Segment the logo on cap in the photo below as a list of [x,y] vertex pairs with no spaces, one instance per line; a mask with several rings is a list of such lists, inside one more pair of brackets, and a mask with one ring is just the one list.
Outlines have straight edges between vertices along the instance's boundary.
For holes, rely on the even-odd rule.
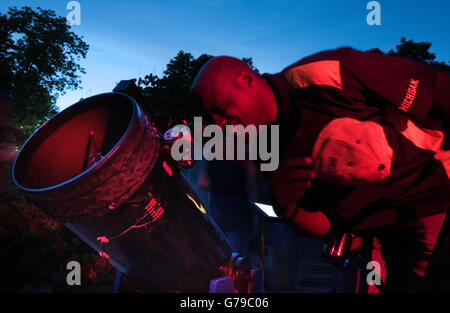
[[363,122],[350,118],[339,118],[332,121],[325,127],[321,131],[315,143],[313,150],[313,167],[319,178],[329,182],[341,185],[356,185],[381,181],[389,176],[393,155],[393,150],[389,145],[382,126],[374,122],[369,121]]

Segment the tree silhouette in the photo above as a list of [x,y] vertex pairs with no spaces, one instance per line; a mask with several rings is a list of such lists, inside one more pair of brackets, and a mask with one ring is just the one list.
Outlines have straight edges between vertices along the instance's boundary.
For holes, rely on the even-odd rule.
[[[142,89],[144,96],[148,101],[151,111],[157,114],[168,114],[176,121],[189,120],[197,113],[190,95],[190,88],[194,79],[201,68],[205,63],[213,57],[213,55],[203,54],[196,58],[191,54],[180,50],[176,56],[169,61],[162,77],[151,74],[146,75],[142,78],[137,79],[137,85]],[[253,70],[259,71],[254,67],[252,57],[241,59],[251,66]]]
[[[401,37],[400,42],[393,51],[393,49],[389,50],[387,54],[412,60],[426,64],[435,68],[439,70],[444,71],[450,73],[450,60],[447,65],[445,62],[436,61],[436,55],[428,50],[433,46],[430,42],[415,42],[411,40],[406,40],[405,37]],[[374,48],[367,51],[372,52],[383,53],[379,48]]]
[[65,90],[78,88],[80,83],[79,73],[85,73],[84,69],[78,64],[81,58],[85,58],[89,46],[78,36],[71,31],[65,17],[57,17],[54,11],[37,8],[37,12],[28,7],[18,9],[12,6],[5,15],[0,12],[0,89],[11,91],[16,94],[15,109],[13,118],[16,125],[28,133],[32,132],[37,126],[57,112],[55,104],[58,95],[64,94]]

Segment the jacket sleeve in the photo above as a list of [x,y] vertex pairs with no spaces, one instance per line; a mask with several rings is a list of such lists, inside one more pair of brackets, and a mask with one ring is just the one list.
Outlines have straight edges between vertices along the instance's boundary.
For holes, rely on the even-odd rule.
[[[348,71],[348,74],[360,81],[362,90],[366,91],[366,95],[374,94],[385,101],[380,103],[385,103],[393,106],[415,120],[424,120],[427,116],[432,106],[437,106],[444,100],[440,98],[450,99],[449,94],[445,95],[440,91],[444,80],[437,78],[441,76],[449,78],[448,76],[427,65],[407,59],[386,55],[380,53],[366,52],[366,53],[350,49],[343,56],[342,65],[344,71]],[[446,110],[450,111],[449,106]]]
[[289,84],[303,99],[303,103],[315,110],[338,117],[351,117],[362,120],[369,119],[374,114],[388,106],[397,109],[412,119],[420,121],[426,119],[432,107],[450,117],[450,79],[448,74],[442,73],[427,65],[410,60],[379,53],[358,51],[351,48],[340,48],[340,49],[324,51],[305,58],[285,69],[283,73]]

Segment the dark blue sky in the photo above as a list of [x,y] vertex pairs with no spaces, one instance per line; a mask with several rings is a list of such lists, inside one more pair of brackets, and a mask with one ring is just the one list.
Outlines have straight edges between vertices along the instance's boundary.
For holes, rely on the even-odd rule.
[[[73,31],[82,36],[90,46],[87,58],[82,63],[88,73],[82,77],[82,90],[69,91],[58,99],[58,105],[63,109],[83,97],[109,91],[122,79],[134,78],[150,73],[160,75],[168,62],[180,49],[191,53],[196,57],[203,53],[241,57],[253,57],[255,65],[263,72],[274,73],[303,57],[319,51],[348,45],[361,50],[377,47],[386,51],[398,44],[401,36],[417,41],[428,41],[433,43],[431,50],[441,60],[450,61],[450,1],[446,0],[380,0],[381,10],[381,26],[369,26],[366,21],[368,0],[315,1],[311,0],[277,1],[192,0],[166,1],[159,0],[147,1],[125,1],[81,0],[81,26],[73,26]],[[3,14],[8,7],[24,5],[54,10],[65,17],[69,12],[66,8],[68,1],[56,0],[6,1],[0,2],[0,10]]]

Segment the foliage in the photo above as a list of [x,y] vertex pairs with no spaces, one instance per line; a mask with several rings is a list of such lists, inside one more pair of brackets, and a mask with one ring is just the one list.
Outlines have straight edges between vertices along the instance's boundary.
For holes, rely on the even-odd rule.
[[0,89],[11,91],[17,96],[15,103],[14,119],[15,125],[29,134],[39,125],[58,111],[55,105],[58,95],[63,94],[66,89],[75,89],[79,87],[80,81],[79,73],[85,73],[84,69],[77,63],[86,56],[88,46],[81,38],[72,32],[64,17],[57,17],[54,11],[38,8],[36,12],[29,7],[18,9],[12,6],[5,15],[0,12]]
[[[450,73],[450,61],[446,63],[441,61],[436,61],[436,55],[429,51],[432,45],[430,42],[415,42],[411,40],[406,40],[405,37],[401,37],[400,43],[396,46],[395,50],[392,49],[388,51],[388,55],[405,58],[426,64],[431,66],[439,70],[444,71]],[[378,48],[367,50],[370,52],[384,53]]]
[[[180,50],[177,55],[169,61],[162,77],[150,74],[138,79],[137,84],[142,88],[143,93],[151,107],[150,111],[160,114],[162,113],[171,115],[173,119],[180,121],[183,120],[189,120],[195,115],[195,110],[189,92],[192,83],[200,69],[205,63],[213,57],[213,55],[203,54],[196,58],[191,54]],[[254,67],[252,57],[241,59],[250,65],[254,71],[259,71]]]
[[[59,223],[47,216],[18,192],[11,188],[5,192],[1,193],[0,206],[0,256],[4,270],[0,284],[0,292],[41,291],[45,285],[52,291],[79,292],[98,290],[105,285],[111,292],[114,278],[114,268],[103,258]],[[82,286],[71,287],[66,284],[66,264],[73,259],[81,263]]]

